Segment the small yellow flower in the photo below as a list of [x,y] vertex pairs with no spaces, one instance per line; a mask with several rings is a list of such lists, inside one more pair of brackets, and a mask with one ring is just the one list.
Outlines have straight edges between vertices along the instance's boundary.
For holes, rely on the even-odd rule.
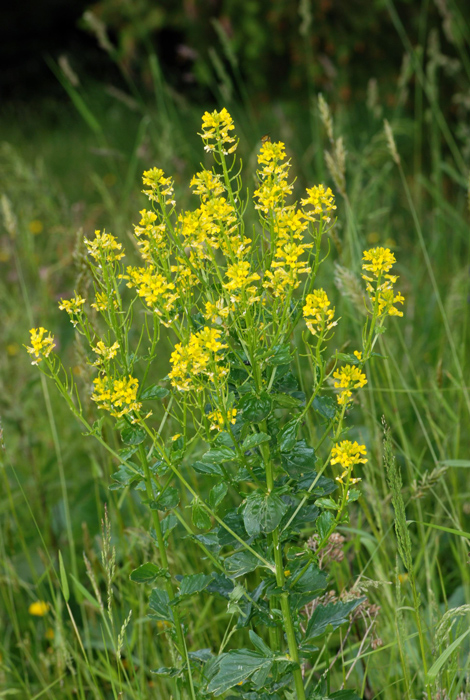
[[311,205],[312,209],[310,210],[304,211],[305,218],[311,221],[318,221],[318,214],[323,221],[330,222],[330,215],[336,208],[335,201],[333,193],[329,187],[325,189],[324,185],[320,184],[309,189],[307,189],[307,197],[301,200],[301,204],[303,207]]
[[362,351],[354,351],[354,356],[360,361],[362,361]]
[[59,309],[67,312],[74,327],[78,324],[77,316],[80,316],[83,311],[82,307],[85,303],[85,299],[80,296],[76,296],[69,300],[61,299],[59,305]]
[[303,314],[308,328],[313,335],[322,335],[327,331],[337,325],[337,321],[333,321],[335,308],[329,309],[331,303],[328,298],[326,292],[322,289],[318,289],[311,294],[307,295],[303,309]]
[[36,601],[31,603],[28,609],[29,615],[43,617],[47,614],[48,610],[49,612],[50,607],[49,603],[42,601]]
[[[45,328],[42,327],[30,330],[31,340],[32,347],[27,347],[27,352],[35,358],[31,364],[36,365],[45,357],[47,358],[55,346],[54,339],[50,333]],[[46,332],[50,335],[45,336]]]
[[93,363],[95,366],[99,366],[103,360],[108,361],[115,357],[120,346],[118,342],[115,342],[112,346],[108,347],[105,345],[103,341],[98,341],[97,346],[92,346],[92,350],[99,356],[95,362]]
[[380,273],[388,272],[396,261],[396,258],[389,248],[377,247],[363,252],[363,270],[370,272],[376,277],[378,277]]
[[212,421],[210,428],[210,430],[222,430],[227,423],[235,424],[236,422],[237,409],[229,409],[225,417],[221,410],[216,410],[208,414],[208,418]]
[[41,220],[35,219],[30,222],[28,226],[30,231],[33,235],[37,235],[41,233],[44,229],[44,226]]
[[359,445],[356,440],[354,444],[346,439],[333,447],[332,452],[331,465],[340,464],[344,469],[348,469],[359,463],[366,463],[367,459],[365,455],[367,454],[365,445]]
[[339,388],[344,389],[337,395],[337,400],[340,405],[344,405],[348,402],[352,395],[351,389],[355,389],[362,388],[367,382],[366,376],[357,366],[349,365],[344,366],[333,373],[333,377],[337,380],[334,384],[335,388]]
[[229,147],[223,149],[224,156],[236,151],[237,143],[236,139],[229,135],[229,131],[233,131],[235,127],[231,116],[224,107],[220,112],[215,111],[211,113],[205,112],[202,119],[202,132],[201,136],[205,145],[204,150],[210,152],[216,150],[217,143],[222,147]]
[[174,442],[180,438],[182,434],[180,433],[178,433],[176,434],[171,437],[172,442]]
[[121,252],[123,247],[112,234],[108,234],[97,230],[95,232],[95,238],[91,241],[86,238],[84,239],[87,250],[92,257],[99,262],[105,260],[108,262],[114,262],[118,261],[124,257],[125,253]]

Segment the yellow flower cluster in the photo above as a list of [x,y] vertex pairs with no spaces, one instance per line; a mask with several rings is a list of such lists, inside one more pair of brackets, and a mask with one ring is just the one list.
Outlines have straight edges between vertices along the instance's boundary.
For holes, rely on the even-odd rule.
[[212,381],[223,378],[228,373],[228,369],[219,365],[220,358],[219,351],[228,347],[220,341],[221,335],[219,330],[205,327],[200,332],[191,335],[187,344],[177,344],[170,358],[172,369],[168,375],[173,386],[181,391],[200,390],[201,386],[197,382],[197,377],[204,377]]
[[261,279],[257,273],[250,273],[250,263],[246,260],[227,266],[226,276],[230,280],[224,284],[224,288],[230,295],[231,301],[235,303],[240,301],[242,293],[246,296],[245,300],[249,303],[253,303],[261,297],[256,296],[257,288],[253,283]]
[[194,175],[190,183],[190,187],[194,189],[194,194],[199,195],[204,203],[209,198],[221,196],[225,190],[219,175],[213,173],[210,171],[204,170]]
[[120,346],[118,342],[115,342],[112,346],[108,347],[105,345],[103,341],[99,341],[96,346],[92,347],[92,350],[99,356],[93,364],[96,366],[100,366],[104,361],[109,361],[115,357]]
[[194,211],[187,211],[179,216],[180,232],[183,238],[185,248],[190,249],[190,259],[212,259],[214,250],[221,249],[225,256],[231,257],[243,255],[252,241],[243,236],[237,224],[236,212],[232,205],[228,203],[224,197],[214,197],[202,202],[200,207]]
[[160,250],[164,241],[166,228],[164,223],[158,223],[158,218],[154,211],[140,210],[141,219],[138,225],[134,225],[134,232],[137,238],[137,244],[143,260],[151,263],[151,253],[156,252]]
[[303,309],[303,315],[306,321],[307,327],[313,335],[323,336],[330,329],[337,325],[337,321],[333,321],[335,311],[334,307],[330,309],[330,302],[324,289],[318,289],[311,294],[307,295]]
[[398,276],[387,274],[390,270],[396,261],[394,254],[387,248],[377,247],[363,253],[363,270],[369,274],[361,275],[366,282],[366,287],[372,309],[372,313],[376,312],[378,317],[389,315],[396,316],[403,316],[403,312],[396,308],[395,303],[403,304],[404,298],[400,292],[395,293],[393,287],[398,279]]
[[[30,330],[31,342],[32,347],[27,347],[27,352],[35,358],[31,364],[38,365],[44,357],[48,357],[52,350],[55,346],[54,339],[50,333],[45,328],[42,327]],[[45,335],[47,333],[50,335]]]
[[167,318],[166,322],[162,320],[162,323],[167,326],[171,323],[170,316],[174,309],[175,301],[180,297],[175,291],[175,284],[168,281],[166,277],[157,271],[153,265],[146,268],[128,267],[125,274],[120,278],[128,280],[127,285],[130,288],[136,288],[139,296],[142,297],[148,307],[152,309],[158,316]]
[[118,302],[116,298],[116,293],[114,290],[112,296],[112,300],[106,292],[99,292],[99,290],[96,294],[96,298],[95,302],[91,304],[91,307],[98,311],[105,311],[109,308],[111,300],[115,309],[119,308],[118,307]]
[[98,405],[98,408],[109,411],[112,415],[118,418],[133,411],[138,411],[141,407],[141,403],[137,401],[137,396],[139,384],[138,379],[133,378],[130,374],[128,378],[116,379],[107,375],[103,375],[94,379],[95,390],[91,397]]
[[205,304],[205,310],[204,315],[205,319],[212,323],[220,325],[229,315],[230,310],[228,306],[225,306],[225,301],[221,298],[214,303],[208,300]]
[[216,410],[209,413],[208,416],[209,420],[213,422],[210,426],[210,430],[222,430],[228,423],[235,424],[236,420],[237,410],[235,409],[229,409],[225,416],[220,410]]
[[66,310],[74,327],[77,325],[78,321],[77,316],[79,316],[83,311],[81,307],[85,304],[85,299],[78,295],[71,299],[67,300],[61,299],[59,305],[59,310]]
[[112,234],[102,233],[97,229],[95,232],[95,239],[91,241],[85,237],[85,244],[90,255],[99,262],[103,262],[103,260],[110,263],[118,261],[126,255],[122,250],[122,244],[118,243],[116,238]]
[[236,139],[230,136],[229,132],[235,129],[232,117],[224,107],[220,112],[215,111],[211,113],[205,112],[202,119],[202,134],[200,134],[205,145],[204,150],[208,152],[215,151],[218,145],[228,147],[223,150],[224,156],[235,152],[237,145]]
[[367,461],[366,455],[367,453],[365,445],[359,445],[356,440],[354,444],[346,439],[333,447],[331,459],[331,465],[340,464],[343,469],[342,474],[335,479],[340,483],[344,485],[344,479],[348,480],[349,484],[359,483],[360,479],[351,477],[351,473],[354,465],[361,463],[365,464]]
[[258,177],[260,181],[260,185],[253,195],[259,202],[254,207],[267,215],[274,210],[278,209],[282,210],[285,204],[286,197],[292,193],[293,185],[288,183],[287,176],[290,166],[290,162],[282,163],[285,158],[285,145],[281,142],[275,143],[267,142],[262,145],[258,158],[258,163],[264,167],[258,173]]
[[339,388],[343,389],[337,396],[338,405],[344,405],[348,403],[352,395],[351,389],[355,389],[362,388],[367,382],[366,376],[358,367],[351,365],[345,365],[345,366],[337,370],[333,373],[333,377],[338,380],[334,384],[335,388]]
[[310,210],[304,211],[305,218],[313,222],[321,220],[328,222],[331,220],[331,214],[336,208],[334,197],[333,193],[329,187],[325,189],[324,185],[321,184],[306,190],[308,196],[300,201],[303,207],[310,205],[313,208]]
[[162,204],[174,206],[176,203],[174,200],[174,188],[173,179],[170,177],[165,177],[163,170],[158,168],[154,168],[143,172],[143,184],[149,188],[142,191],[146,194],[150,201],[154,201]]

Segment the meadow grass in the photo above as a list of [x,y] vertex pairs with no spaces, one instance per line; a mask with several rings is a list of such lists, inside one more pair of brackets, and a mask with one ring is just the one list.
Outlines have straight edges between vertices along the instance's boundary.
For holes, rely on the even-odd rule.
[[[342,320],[338,346],[360,334],[362,302],[357,290],[362,251],[371,245],[388,245],[395,252],[406,302],[404,322],[390,321],[379,350],[385,359],[374,361],[356,409],[353,436],[366,442],[371,457],[363,473],[363,495],[341,532],[346,538],[344,561],[331,564],[331,576],[341,591],[359,578],[371,602],[381,607],[375,628],[383,643],[372,648],[361,630],[352,627],[348,651],[332,671],[331,686],[337,688],[344,679],[365,698],[420,698],[428,685],[428,697],[455,699],[467,690],[470,594],[468,562],[470,535],[469,450],[470,388],[468,378],[468,302],[470,293],[467,170],[452,125],[447,125],[428,75],[421,84],[416,66],[416,100],[429,100],[430,119],[421,110],[411,122],[397,94],[396,107],[380,114],[379,105],[336,108],[333,118],[315,100],[305,105],[228,105],[237,123],[246,174],[254,172],[255,142],[266,132],[285,143],[296,168],[298,189],[312,182],[328,182],[336,192],[341,225],[322,275],[337,282],[336,309]],[[1,695],[23,698],[171,698],[171,685],[148,672],[167,663],[165,632],[147,618],[147,600],[141,588],[129,581],[129,573],[151,555],[148,516],[136,495],[107,490],[115,464],[100,447],[87,440],[65,412],[56,393],[31,367],[22,345],[28,343],[28,329],[41,323],[53,331],[79,382],[89,386],[88,370],[72,329],[57,309],[57,299],[75,288],[84,263],[76,249],[77,233],[106,227],[126,243],[141,202],[140,171],[155,165],[175,174],[178,200],[190,203],[186,184],[199,163],[196,134],[201,110],[162,90],[155,105],[123,102],[96,89],[77,89],[80,118],[68,107],[44,106],[43,116],[21,113],[21,132],[7,113],[1,128],[0,171],[3,223],[0,241],[0,301],[3,310],[0,394],[3,433],[0,549]],[[227,620],[224,605],[199,597],[187,614],[188,644],[218,648],[224,637]],[[182,574],[200,570],[199,556],[180,527],[173,531],[172,566]],[[51,602],[47,615],[31,616],[28,606],[39,599]],[[389,119],[397,144],[396,160],[381,119]],[[326,639],[326,646],[341,650],[339,633]],[[312,672],[322,674],[329,664],[325,653]],[[308,382],[308,370],[300,365],[300,375]],[[346,149],[346,169],[342,172],[342,149]],[[385,448],[383,420],[388,427]]]

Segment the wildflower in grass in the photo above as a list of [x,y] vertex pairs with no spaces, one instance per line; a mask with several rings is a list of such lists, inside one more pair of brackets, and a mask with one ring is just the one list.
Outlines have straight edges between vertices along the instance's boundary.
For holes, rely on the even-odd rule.
[[85,245],[90,255],[97,261],[101,263],[105,261],[110,263],[119,261],[126,255],[122,250],[122,246],[112,234],[108,234],[97,230],[95,232],[95,238],[91,241],[85,237]]
[[152,262],[152,253],[154,254],[161,250],[165,240],[166,232],[166,227],[164,222],[160,222],[155,212],[144,209],[140,211],[141,219],[138,225],[134,225],[134,232],[137,238],[136,242],[140,252],[142,259],[148,262]]
[[307,327],[313,335],[317,335],[321,336],[330,329],[337,325],[337,321],[333,321],[334,318],[335,308],[329,308],[331,304],[324,289],[318,289],[311,294],[307,295],[303,309],[303,315],[306,321]]
[[307,189],[307,197],[301,200],[302,207],[311,206],[313,209],[304,210],[303,213],[306,219],[313,222],[321,220],[329,223],[331,219],[331,213],[336,210],[335,200],[333,193],[329,187],[325,189],[324,185],[320,184],[320,185]]
[[237,147],[237,140],[228,133],[235,129],[232,117],[224,107],[220,112],[215,111],[211,113],[205,112],[202,118],[202,134],[200,134],[204,143],[204,150],[208,152],[215,151],[218,145],[222,148],[224,155],[234,153]]
[[35,219],[30,222],[28,226],[30,231],[33,235],[37,235],[41,233],[44,229],[44,226],[41,220]]
[[333,377],[338,380],[334,384],[335,388],[341,388],[342,390],[337,396],[337,400],[340,405],[347,404],[352,395],[351,389],[355,389],[362,388],[367,382],[366,376],[357,366],[349,365],[344,366],[333,373]]
[[115,357],[120,346],[118,342],[115,342],[112,346],[108,347],[105,345],[103,341],[99,341],[96,346],[92,347],[92,349],[98,356],[97,360],[93,363],[95,366],[99,366],[105,361],[109,361]]
[[158,168],[154,168],[143,172],[143,184],[149,188],[143,191],[151,201],[154,201],[166,206],[174,206],[176,203],[173,198],[174,192],[174,185],[172,177],[165,177],[163,170]]
[[210,426],[210,430],[223,430],[226,425],[230,423],[234,425],[236,421],[237,409],[229,409],[226,414],[219,410],[215,410],[209,413],[208,416],[209,420],[212,421]]
[[213,173],[211,171],[203,170],[203,171],[194,175],[190,183],[190,187],[194,189],[194,194],[199,195],[204,203],[209,197],[216,197],[222,194],[225,190],[221,180],[220,176]]
[[105,374],[96,378],[93,382],[95,386],[94,392],[90,398],[98,404],[98,408],[109,411],[114,416],[119,418],[134,411],[138,411],[141,407],[141,403],[137,401],[137,396],[139,384],[138,379],[129,375],[128,378],[114,378]]
[[225,305],[225,302],[223,298],[220,298],[214,303],[208,300],[205,304],[205,308],[204,315],[205,319],[212,323],[220,325],[229,315],[230,311],[229,307]]
[[377,247],[363,253],[363,271],[370,273],[361,275],[366,282],[366,287],[371,306],[370,313],[375,314],[379,318],[388,315],[403,316],[403,312],[396,308],[395,304],[403,304],[404,298],[400,292],[395,293],[393,286],[399,278],[395,275],[387,274],[391,269],[396,260],[394,254],[387,248]]
[[365,445],[359,445],[356,440],[354,443],[347,440],[345,440],[334,446],[332,450],[331,463],[332,465],[337,464],[341,465],[344,469],[348,469],[359,463],[365,464],[367,461],[366,455],[367,453]]
[[30,330],[31,342],[32,347],[27,347],[27,352],[35,358],[31,364],[36,365],[44,358],[48,357],[55,346],[54,338],[45,328],[42,327]]
[[78,295],[69,300],[61,299],[59,305],[59,309],[67,312],[74,327],[79,323],[78,317],[82,314],[83,310],[82,308],[85,303],[85,299]]
[[33,616],[44,617],[48,612],[50,608],[49,602],[41,601],[36,601],[31,603],[28,609],[29,614]]

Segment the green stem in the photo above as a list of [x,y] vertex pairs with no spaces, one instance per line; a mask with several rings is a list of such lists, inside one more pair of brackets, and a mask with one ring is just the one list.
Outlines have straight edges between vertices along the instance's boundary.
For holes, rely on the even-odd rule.
[[[176,606],[173,609],[178,651],[185,660],[187,670],[188,680],[192,699],[196,700],[188,653],[183,634],[179,613]],[[151,510],[152,518],[156,536],[162,567],[169,572],[169,564],[159,516],[157,510]],[[152,485],[152,479],[146,454],[143,445],[139,445],[139,455],[144,471],[146,492],[148,500],[153,500],[154,497]],[[165,585],[170,601],[174,600],[175,594],[171,578],[165,578]]]

